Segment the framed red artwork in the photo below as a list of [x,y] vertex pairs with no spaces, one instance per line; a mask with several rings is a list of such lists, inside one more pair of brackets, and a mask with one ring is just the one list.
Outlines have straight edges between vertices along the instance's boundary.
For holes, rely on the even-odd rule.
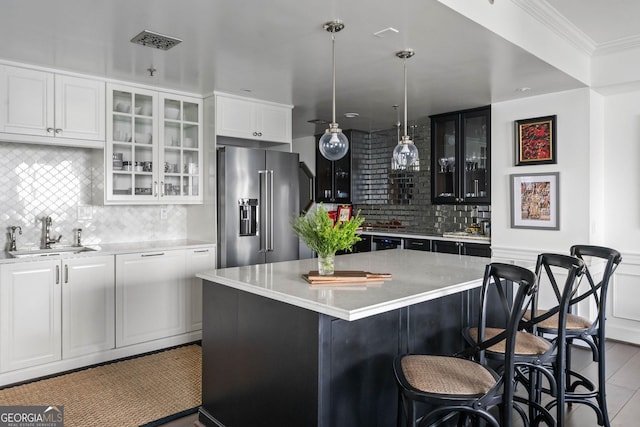
[[550,164],[556,164],[556,115],[520,120],[515,121],[515,138],[516,142],[515,155],[515,166],[529,165]]
[[352,206],[349,206],[345,205],[343,206],[339,206],[338,209],[338,221],[343,222],[348,221],[351,219],[352,213]]

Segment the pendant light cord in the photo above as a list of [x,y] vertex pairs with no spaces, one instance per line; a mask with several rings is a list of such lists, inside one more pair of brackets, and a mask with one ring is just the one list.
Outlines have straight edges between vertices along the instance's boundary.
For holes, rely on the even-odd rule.
[[335,57],[335,34],[336,33],[332,32],[332,75],[333,75],[332,82],[332,123],[336,123],[335,99],[336,97],[336,80]]
[[407,128],[407,74],[406,59],[407,58],[403,59],[404,75],[404,133],[406,137],[408,135]]

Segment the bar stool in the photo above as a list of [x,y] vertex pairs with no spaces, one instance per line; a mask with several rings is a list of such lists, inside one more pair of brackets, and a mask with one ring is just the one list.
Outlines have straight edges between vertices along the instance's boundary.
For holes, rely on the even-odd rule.
[[[557,336],[559,350],[557,371],[562,380],[557,398],[546,407],[550,408],[557,404],[558,414],[564,413],[564,404],[580,403],[591,407],[596,413],[598,424],[607,427],[611,427],[606,402],[605,343],[606,298],[610,281],[622,258],[618,251],[605,247],[585,245],[573,245],[570,250],[570,254],[581,260],[592,258],[591,268],[585,268],[588,285],[574,291],[568,301],[549,311],[536,310],[537,318],[533,319],[538,333],[547,336]],[[574,340],[585,342],[592,351],[593,361],[597,363],[598,371],[597,387],[591,380],[571,369],[571,345]],[[597,315],[594,321],[572,314],[572,310],[579,302],[592,299],[597,309]],[[604,260],[604,268],[601,274],[594,274],[595,270],[600,264],[592,260]],[[559,296],[559,290],[556,283],[552,282],[555,294]],[[534,296],[534,308],[538,302]],[[582,386],[586,391],[577,391]],[[593,276],[601,278],[596,280]],[[560,420],[557,425],[562,425]]]
[[[394,370],[408,427],[427,426],[438,420],[453,418],[458,415],[458,425],[462,425],[467,421],[473,421],[479,424],[481,420],[491,427],[512,426],[512,412],[514,388],[514,370],[515,336],[523,314],[530,302],[537,282],[535,274],[530,270],[510,264],[493,263],[486,266],[481,293],[479,324],[479,337],[484,337],[486,325],[487,295],[490,289],[496,288],[501,295],[510,294],[504,300],[507,315],[502,326],[505,332],[504,368],[499,374],[481,363],[483,359],[483,350],[479,354],[480,362],[451,356],[425,355],[408,354],[399,356],[394,360]],[[424,403],[428,405],[427,413],[418,417],[417,403]],[[490,413],[489,408],[499,406],[499,420]],[[503,286],[509,291],[505,294]]]
[[[543,382],[542,377],[546,379],[549,387],[543,390],[556,397],[558,388],[563,385],[557,382],[556,360],[562,351],[557,340],[549,341],[536,334],[536,323],[540,318],[531,319],[530,310],[526,310],[515,337],[515,352],[514,359],[516,380],[527,388],[527,397],[515,396],[515,401],[528,405],[528,422],[532,425],[538,425],[543,422],[548,425],[561,425],[562,421],[557,421],[550,409],[542,405]],[[535,269],[538,284],[532,298],[532,307],[536,306],[541,281],[543,277],[552,283],[554,287],[570,293],[579,286],[579,279],[585,270],[584,262],[572,256],[545,253],[538,256]],[[504,339],[505,333],[502,328],[486,328],[483,335],[477,326],[463,329],[464,338],[478,351],[484,350],[484,356],[500,365],[504,363],[505,357]],[[560,275],[565,276],[561,288],[558,284]],[[562,301],[568,301],[571,297],[562,298],[561,293],[557,298]],[[500,304],[505,305],[503,295]],[[526,415],[518,411],[524,420]],[[556,321],[565,321],[557,318]]]

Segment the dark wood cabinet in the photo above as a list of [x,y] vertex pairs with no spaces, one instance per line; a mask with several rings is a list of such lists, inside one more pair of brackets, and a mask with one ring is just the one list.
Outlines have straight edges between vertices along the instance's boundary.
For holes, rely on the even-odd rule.
[[426,251],[431,251],[431,241],[426,239],[405,238],[403,244],[404,242],[403,248],[408,249]]
[[491,257],[491,253],[490,244],[486,244],[469,242],[443,241],[439,240],[432,240],[432,251],[434,252],[455,254],[462,255],[484,257]]
[[431,151],[432,155],[431,168],[432,204],[490,204],[490,141],[491,107],[479,108],[431,116]]
[[349,141],[349,149],[346,155],[342,158],[336,161],[331,161],[322,156],[317,145],[322,134],[316,136],[316,193],[315,191],[316,202],[347,204],[351,203],[352,199],[352,150],[354,142],[353,137],[360,131],[348,130],[342,131],[347,137]]

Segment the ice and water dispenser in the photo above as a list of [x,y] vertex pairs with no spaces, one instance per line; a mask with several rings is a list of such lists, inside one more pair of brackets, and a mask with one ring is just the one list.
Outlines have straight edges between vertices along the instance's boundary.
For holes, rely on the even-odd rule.
[[257,217],[258,199],[243,198],[238,200],[239,212],[239,236],[257,236]]

